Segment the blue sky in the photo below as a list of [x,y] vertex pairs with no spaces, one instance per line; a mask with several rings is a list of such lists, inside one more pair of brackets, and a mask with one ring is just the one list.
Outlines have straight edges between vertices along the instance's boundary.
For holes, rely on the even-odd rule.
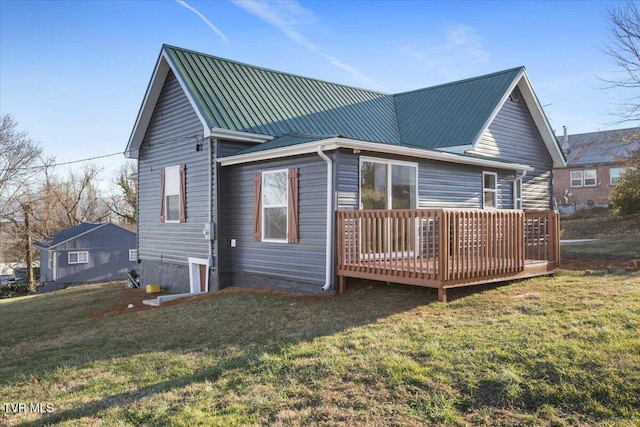
[[[524,65],[553,127],[559,135],[566,124],[571,134],[639,125],[635,122],[616,126],[610,113],[629,93],[618,90],[605,90],[599,77],[616,77],[614,61],[600,50],[608,44],[609,30],[605,12],[620,3],[615,1],[524,2],[488,1],[297,1],[263,2],[249,0],[227,1],[22,1],[0,0],[0,114],[8,113],[59,163],[124,151],[162,44],[165,43],[272,69],[390,93],[416,89]],[[115,156],[95,162],[105,167],[104,179],[110,179],[114,167],[124,163],[124,156]]]

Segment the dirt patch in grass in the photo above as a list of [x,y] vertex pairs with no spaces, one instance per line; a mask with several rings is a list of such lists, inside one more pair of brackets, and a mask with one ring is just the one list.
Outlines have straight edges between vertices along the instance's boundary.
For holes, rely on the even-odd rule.
[[[143,304],[143,300],[152,299],[164,295],[171,295],[168,293],[158,293],[152,294],[146,293],[144,289],[130,289],[125,293],[121,293],[118,301],[100,310],[90,314],[89,318],[107,318],[152,309],[158,309],[188,303],[193,303],[209,299],[219,298],[225,295],[234,294],[248,294],[270,296],[278,296],[313,301],[318,301],[331,299],[333,295],[312,295],[292,293],[274,290],[264,289],[254,289],[235,287],[233,286],[214,293],[210,293],[190,296],[162,303],[161,306],[151,306]],[[133,304],[133,308],[129,308],[129,304]]]

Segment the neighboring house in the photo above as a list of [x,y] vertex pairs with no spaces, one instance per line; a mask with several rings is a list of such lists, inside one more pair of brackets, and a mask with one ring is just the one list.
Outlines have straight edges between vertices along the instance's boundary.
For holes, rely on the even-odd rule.
[[[214,291],[226,286],[272,287],[308,292],[335,291],[346,277],[364,277],[437,287],[444,301],[446,287],[521,276],[525,269],[523,233],[524,209],[543,212],[528,224],[551,220],[535,230],[553,230],[535,240],[554,243],[552,203],[552,167],[564,167],[564,158],[523,67],[425,89],[392,95],[269,70],[166,45],[162,49],[126,149],[126,157],[138,159],[139,208],[138,213],[139,259],[142,284],[159,283],[167,290],[177,292]],[[413,261],[446,252],[441,265],[429,273],[426,260],[423,271],[389,272],[381,277],[367,266],[353,267],[346,262],[349,253],[362,263],[412,257]],[[367,215],[373,210],[388,218],[403,209],[413,218],[409,224],[390,219],[378,223],[380,229],[371,231],[363,217],[353,226],[341,216],[347,211]],[[494,260],[507,261],[507,239],[519,237],[512,266],[489,270]],[[465,272],[454,266],[461,252],[478,255]],[[479,226],[473,250],[459,238]],[[458,216],[459,209],[481,209],[475,219]],[[535,274],[554,272],[559,262],[555,259]],[[505,214],[510,213],[516,233],[500,228],[508,223]],[[483,237],[491,243],[477,244],[482,232]],[[448,241],[443,233],[449,233],[459,227]],[[547,253],[557,257],[557,251],[547,248]]]
[[638,149],[640,145],[640,127],[571,135],[565,135],[559,138],[562,144],[562,149],[567,159],[566,167],[554,168],[553,175],[554,197],[560,211],[572,211],[577,208],[610,207],[609,195],[611,188],[615,186],[624,168],[625,159],[628,158],[628,150]]
[[[85,222],[76,226],[53,235],[33,245],[40,250],[40,263],[41,267],[40,278],[42,286],[52,282],[61,286],[69,284],[100,282],[126,279],[128,270],[137,267],[136,233],[132,231],[112,223],[91,223]],[[52,289],[56,286],[49,285]]]

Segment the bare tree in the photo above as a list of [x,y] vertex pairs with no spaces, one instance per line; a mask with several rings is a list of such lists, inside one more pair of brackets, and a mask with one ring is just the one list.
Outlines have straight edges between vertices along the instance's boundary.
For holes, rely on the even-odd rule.
[[121,166],[118,170],[114,182],[116,189],[116,193],[109,198],[108,202],[108,206],[111,212],[117,216],[121,224],[131,229],[135,229],[137,222],[137,168],[135,163],[129,162]]
[[60,176],[52,173],[49,167],[45,168],[43,173],[44,177],[39,193],[39,209],[34,209],[34,215],[43,228],[43,232],[49,235],[85,222],[101,222],[107,220],[110,215],[109,209],[102,199],[100,191],[97,185],[101,169],[95,165],[89,163],[81,171],[77,172],[70,170],[66,176]]
[[620,110],[615,114],[621,118],[620,123],[640,120],[640,94],[636,94],[640,86],[640,12],[635,1],[628,1],[615,9],[608,11],[608,18],[610,26],[610,44],[603,49],[605,53],[613,58],[621,72],[620,78],[602,79],[607,82],[609,88],[617,87],[630,89],[634,90],[632,96],[628,97],[620,106]]
[[19,200],[26,186],[32,183],[32,179],[38,172],[38,168],[33,168],[41,153],[41,148],[24,132],[17,129],[18,124],[11,115],[3,115],[0,119],[0,222],[12,219],[21,209]]

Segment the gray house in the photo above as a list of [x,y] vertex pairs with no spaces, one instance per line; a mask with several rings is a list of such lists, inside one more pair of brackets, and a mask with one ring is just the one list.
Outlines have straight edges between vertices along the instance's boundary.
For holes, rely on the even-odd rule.
[[[214,291],[226,286],[272,287],[307,292],[342,291],[345,277],[361,277],[438,288],[441,301],[446,299],[446,288],[555,272],[558,268],[557,223],[552,209],[552,169],[566,162],[523,67],[406,93],[387,94],[279,72],[165,45],[163,46],[126,149],[126,157],[138,159],[139,208],[138,245],[142,285],[155,282],[174,292]],[[536,247],[538,256],[529,254]]]
[[136,233],[132,231],[112,223],[94,223],[84,222],[76,226],[53,235],[43,240],[32,244],[40,250],[41,275],[40,281],[48,290],[59,289],[68,284],[99,282],[118,280],[125,280],[127,276],[127,271],[137,266]]

